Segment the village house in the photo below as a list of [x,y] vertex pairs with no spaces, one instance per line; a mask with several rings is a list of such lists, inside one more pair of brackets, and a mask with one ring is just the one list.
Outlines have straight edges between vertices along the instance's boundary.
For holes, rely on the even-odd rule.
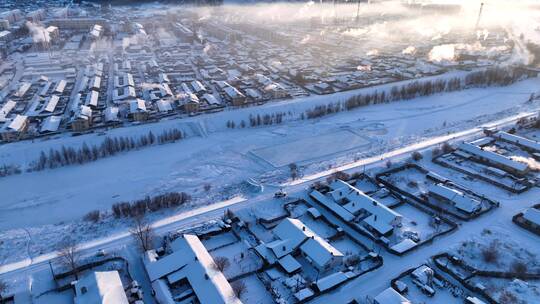
[[28,128],[29,121],[27,116],[21,115],[17,115],[14,119],[8,120],[5,122],[3,126],[0,130],[1,137],[3,141],[14,141],[20,139],[24,135]]
[[129,304],[129,302],[123,287],[118,271],[104,271],[102,272],[93,272],[86,275],[74,283],[73,287],[75,292],[74,304]]
[[144,100],[140,99],[134,99],[136,100],[131,100],[129,103],[129,116],[132,120],[137,121],[144,121],[148,119],[149,114],[146,108],[146,105]]
[[383,204],[372,198],[348,183],[340,180],[336,180],[329,186],[332,190],[329,194],[335,202],[336,202],[354,216],[362,218],[363,223],[371,230],[382,236],[388,236],[392,234],[395,228],[401,226],[402,217],[401,215]]
[[92,110],[89,106],[81,105],[73,116],[70,123],[72,131],[83,131],[89,129],[92,123]]
[[517,176],[524,176],[528,173],[530,168],[527,164],[520,162],[515,161],[505,156],[491,151],[485,150],[478,146],[474,145],[470,143],[462,142],[458,147],[459,150],[468,154],[472,158],[478,161],[505,171],[509,173],[513,174]]
[[269,243],[259,245],[254,249],[264,260],[270,264],[278,263],[283,269],[289,273],[293,273],[300,268],[300,264],[292,257],[298,252],[302,255],[316,268],[321,271],[327,270],[342,264],[344,255],[339,250],[335,248],[305,225],[301,220],[290,218],[286,218],[277,226],[273,230],[273,234],[277,239]]
[[449,203],[459,210],[467,214],[473,214],[478,212],[481,210],[482,206],[480,202],[466,195],[462,192],[455,189],[453,189],[442,184],[429,184],[428,189],[429,195],[441,200]]
[[221,271],[217,270],[215,262],[202,243],[196,235],[185,234],[171,243],[172,253],[165,256],[159,256],[154,249],[144,253],[143,263],[153,289],[157,303],[161,304],[180,303],[223,304],[239,304],[243,303],[235,295],[231,286]]

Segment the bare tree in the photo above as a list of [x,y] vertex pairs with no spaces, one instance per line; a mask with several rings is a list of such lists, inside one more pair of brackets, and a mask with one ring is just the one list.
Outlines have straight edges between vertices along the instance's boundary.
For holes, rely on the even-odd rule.
[[239,298],[247,291],[247,287],[245,283],[242,281],[237,281],[230,284],[233,286],[231,286],[235,295]]
[[78,280],[77,268],[80,257],[79,251],[78,244],[74,238],[67,236],[61,243],[61,248],[59,251],[59,256],[61,263],[69,269],[75,276]]
[[214,260],[216,267],[216,269],[222,272],[227,268],[230,266],[230,262],[228,258],[226,257],[216,257]]
[[145,252],[150,249],[151,249],[153,241],[154,235],[152,227],[141,217],[135,217],[131,226],[130,231],[131,234],[138,244],[143,251]]
[[2,295],[4,293],[8,290],[8,286],[7,283],[1,280],[0,281],[0,302],[1,302],[3,298]]

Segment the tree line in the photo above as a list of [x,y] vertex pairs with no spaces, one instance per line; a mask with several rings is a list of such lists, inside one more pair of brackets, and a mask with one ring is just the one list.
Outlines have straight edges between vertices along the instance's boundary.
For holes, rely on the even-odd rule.
[[170,192],[152,197],[148,197],[130,202],[121,202],[113,204],[111,208],[113,216],[116,218],[121,218],[130,217],[128,218],[140,217],[144,215],[148,212],[153,212],[164,209],[180,206],[190,201],[192,196],[184,192]]
[[[248,121],[249,121],[249,127],[255,127],[263,125],[267,126],[268,125],[282,124],[284,117],[288,114],[285,112],[280,112],[276,113],[259,115],[261,114],[252,115],[254,114],[250,114]],[[235,123],[236,122],[232,120],[228,120],[226,124],[227,128],[231,128],[233,129],[237,127],[244,128],[248,126],[245,120],[241,120],[239,124]]]
[[529,77],[529,75],[525,70],[512,67],[497,67],[484,70],[472,72],[468,74],[463,78],[459,77],[455,77],[447,79],[440,79],[420,81],[415,81],[399,86],[393,86],[388,93],[387,90],[377,91],[367,94],[359,94],[351,96],[344,101],[333,102],[326,104],[316,106],[300,114],[300,119],[315,119],[324,116],[343,111],[349,111],[359,107],[374,104],[388,103],[393,101],[408,100],[420,97],[429,96],[437,93],[459,91],[468,88],[487,86],[504,86],[509,85],[523,78]]
[[151,130],[146,135],[142,135],[138,138],[128,137],[106,137],[100,144],[89,146],[85,141],[80,148],[67,147],[63,146],[59,149],[50,149],[48,153],[41,151],[39,158],[30,164],[28,171],[40,171],[46,169],[50,169],[77,164],[82,164],[95,161],[99,159],[116,155],[116,154],[157,144],[162,144],[175,142],[184,138],[182,131],[174,129],[164,131],[156,137]]

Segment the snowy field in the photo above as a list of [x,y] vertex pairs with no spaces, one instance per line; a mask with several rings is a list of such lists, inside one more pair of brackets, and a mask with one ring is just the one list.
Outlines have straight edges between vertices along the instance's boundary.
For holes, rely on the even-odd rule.
[[[303,163],[315,160],[322,157],[336,154],[354,149],[368,148],[369,140],[350,131],[336,131],[328,134],[313,136],[303,139],[297,140],[287,143],[278,145],[274,145],[260,149],[253,150],[252,153],[257,156],[268,162],[277,168],[293,163]],[[332,145],[327,144],[332,142]]]

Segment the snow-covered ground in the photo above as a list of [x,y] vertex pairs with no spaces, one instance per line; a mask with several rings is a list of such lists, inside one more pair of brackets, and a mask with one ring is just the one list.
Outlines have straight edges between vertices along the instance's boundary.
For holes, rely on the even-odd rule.
[[[271,188],[262,195],[243,193],[259,200],[269,197],[278,185],[286,182],[289,174],[286,160],[280,159],[278,153],[287,154],[298,140],[315,148],[315,152],[304,148],[302,153],[295,153],[294,159],[300,166],[301,173],[312,178],[319,177],[318,172],[407,146],[414,147],[416,143],[435,137],[472,128],[481,124],[526,112],[535,111],[540,105],[537,101],[527,102],[529,95],[536,91],[540,80],[535,78],[502,88],[475,89],[401,102],[366,107],[316,120],[290,121],[278,126],[229,130],[224,124],[232,116],[239,117],[276,107],[297,112],[308,107],[293,102],[215,114],[109,131],[108,136],[135,135],[175,127],[189,128],[193,131],[190,138],[173,144],[155,146],[82,165],[11,176],[0,180],[0,192],[4,194],[0,206],[0,245],[0,259],[3,263],[14,262],[28,255],[35,257],[5,269],[16,269],[54,257],[48,253],[63,235],[72,234],[84,240],[112,235],[103,241],[98,240],[84,248],[94,248],[102,243],[113,247],[112,241],[129,239],[128,233],[114,234],[125,228],[125,224],[107,220],[98,227],[80,223],[80,218],[89,211],[97,209],[108,210],[113,203],[166,191],[185,191],[194,195],[194,205],[152,215],[151,219],[165,218],[159,228],[181,219],[184,226],[188,217],[203,213],[185,212],[199,204],[213,203],[221,197],[228,197],[243,191],[241,183],[248,178],[261,181],[264,189]],[[84,142],[101,141],[103,137],[95,135],[64,137],[31,143],[23,142],[0,146],[0,162],[23,164],[35,159],[40,151],[64,144],[78,146]],[[387,278],[408,266],[419,264],[438,250],[432,246],[420,250],[404,262],[393,256],[384,258],[391,265],[376,272]],[[494,212],[502,216],[496,218],[507,227],[512,215],[530,204],[535,192],[525,193],[527,202],[522,202]],[[469,188],[489,193],[493,199],[512,201],[517,199],[504,192],[468,184]],[[387,280],[379,279],[373,283],[372,288],[362,289],[361,295],[373,294],[389,284]],[[492,224],[490,216],[465,224],[476,230]],[[453,243],[463,239],[465,231],[461,229],[443,240]],[[301,192],[305,186],[300,182],[290,184],[291,191]],[[362,277],[343,287],[344,291],[366,281]],[[324,145],[319,144],[319,136],[336,140]],[[209,182],[213,188],[206,193],[201,186]],[[348,292],[347,298],[357,297],[356,293]],[[512,226],[521,235],[526,233]],[[274,151],[261,154],[256,151]],[[177,218],[171,215],[181,211]],[[452,179],[452,173],[444,174]],[[229,206],[226,201],[222,206]]]
[[[249,177],[272,183],[281,180],[288,168],[278,168],[293,160],[302,165],[304,174],[325,169],[332,164],[331,158],[343,164],[353,159],[386,151],[436,135],[463,129],[469,126],[538,107],[536,103],[525,103],[530,93],[535,91],[540,81],[536,78],[501,88],[475,89],[400,102],[371,106],[317,120],[287,122],[278,126],[230,130],[225,129],[225,123],[231,115],[237,117],[262,110],[253,108],[182,120],[167,121],[157,124],[108,131],[109,136],[130,135],[174,127],[196,124],[204,126],[208,133],[200,137],[195,136],[177,143],[155,146],[83,165],[23,174],[1,179],[0,190],[4,198],[0,203],[0,230],[36,226],[74,220],[95,209],[108,210],[113,203],[135,199],[165,191],[184,191],[203,198],[202,185],[209,182],[216,191],[239,183]],[[40,151],[63,145],[79,146],[84,142],[102,141],[102,136],[88,135],[77,137],[64,137],[31,143],[23,142],[0,146],[0,162],[24,164],[36,159]],[[299,110],[300,104],[288,102],[281,105],[284,109]],[[326,145],[320,143],[320,136],[334,141]],[[264,109],[272,108],[274,112],[279,105],[272,105]],[[289,159],[282,155],[293,155]]]

